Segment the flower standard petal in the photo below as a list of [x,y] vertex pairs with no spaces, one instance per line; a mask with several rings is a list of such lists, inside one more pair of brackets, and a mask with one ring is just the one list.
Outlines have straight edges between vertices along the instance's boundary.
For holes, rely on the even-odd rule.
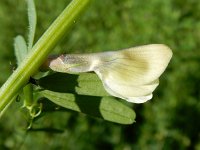
[[[94,70],[102,81],[104,86],[108,93],[114,96],[119,97],[128,101],[136,103],[141,103],[146,101],[152,98],[152,93],[158,85],[158,79],[163,72],[166,68],[172,56],[172,52],[167,46],[160,44],[151,44],[153,45],[148,45],[136,47],[114,52],[103,53],[101,59],[102,63],[99,67]],[[107,54],[110,57],[106,57]]]
[[117,80],[123,84],[124,83],[130,82],[135,84],[136,85],[147,84],[159,78],[166,68],[172,56],[172,52],[171,51],[167,46],[160,44],[154,44],[150,45],[147,45],[135,47],[123,50],[105,53],[102,54],[101,58],[101,62],[102,64],[94,71],[98,72],[99,76],[106,76],[106,78]]

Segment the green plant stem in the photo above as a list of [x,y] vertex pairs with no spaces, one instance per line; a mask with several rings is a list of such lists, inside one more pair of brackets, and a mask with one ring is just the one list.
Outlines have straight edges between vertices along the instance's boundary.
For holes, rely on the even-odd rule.
[[24,85],[23,91],[25,99],[24,103],[24,107],[29,107],[34,104],[33,95],[33,85],[29,83],[29,85],[28,83],[25,87]]
[[19,91],[28,81],[30,77],[30,76],[35,75],[34,74],[45,60],[50,52],[62,38],[70,29],[70,28],[74,23],[75,25],[76,19],[82,12],[84,10],[91,0],[73,0],[53,23],[38,41],[33,47],[31,51],[26,58],[21,64],[13,73],[1,88],[0,91],[0,112],[4,110],[4,109],[7,105],[11,101],[13,97],[17,95]]

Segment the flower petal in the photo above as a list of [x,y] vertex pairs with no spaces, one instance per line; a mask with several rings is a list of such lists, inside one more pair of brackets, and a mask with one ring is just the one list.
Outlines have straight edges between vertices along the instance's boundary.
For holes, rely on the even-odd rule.
[[151,99],[152,99],[153,95],[152,93],[150,94],[145,96],[137,97],[130,97],[126,100],[129,102],[136,103],[143,103]]
[[118,97],[126,100],[130,102],[139,103],[141,103],[151,99],[153,97],[151,96],[150,96],[157,86],[158,86],[159,82],[160,81],[156,80],[153,82],[149,84],[145,85],[136,86],[133,84],[129,83],[126,85],[124,85],[120,84],[116,81],[113,82],[107,79],[102,79],[104,87],[108,93],[116,97]]
[[158,85],[158,79],[164,71],[168,64],[172,56],[172,52],[167,46],[159,44],[154,44],[150,45],[146,45],[114,52],[103,53],[102,57],[101,59],[102,63],[99,67],[94,70],[102,81],[105,88],[107,92],[114,96],[119,97],[128,101],[136,103],[141,103],[146,101],[152,98],[152,93]]
[[[152,99],[153,96],[152,93],[151,93],[147,95],[143,95],[143,93],[139,93],[142,95],[138,96],[128,96],[127,98],[126,94],[125,96],[123,92],[121,93],[119,93],[115,91],[105,84],[104,83],[104,87],[108,93],[114,96],[119,98],[124,99],[129,102],[136,103],[143,103],[151,99]],[[132,88],[133,91],[131,93],[134,95],[135,94],[134,90],[138,88],[136,87]],[[121,88],[123,88],[122,86]]]
[[159,76],[163,73],[169,62],[172,56],[172,52],[171,51],[167,46],[160,44],[151,44],[153,45],[148,45],[135,47],[119,51],[112,52],[114,53],[109,52],[109,57],[105,52],[103,57],[102,55],[102,60],[103,64],[98,67],[95,71],[98,71],[100,76],[105,76],[104,79],[114,80],[119,82],[122,84],[133,83],[134,85],[138,85],[147,84],[159,78]]

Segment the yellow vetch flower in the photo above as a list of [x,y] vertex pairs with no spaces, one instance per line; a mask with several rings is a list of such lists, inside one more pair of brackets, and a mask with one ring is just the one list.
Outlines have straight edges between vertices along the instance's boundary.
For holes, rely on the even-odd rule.
[[172,56],[172,52],[169,47],[162,44],[150,44],[152,45],[147,45],[130,48],[117,51],[112,51],[96,53],[86,54],[72,54],[62,55],[59,57],[52,59],[49,63],[49,67],[53,70],[59,72],[73,73],[77,73],[93,71],[97,74],[102,81],[105,88],[107,92],[116,97],[118,97],[134,103],[143,103],[152,98],[152,93],[159,84],[159,78],[166,68]]

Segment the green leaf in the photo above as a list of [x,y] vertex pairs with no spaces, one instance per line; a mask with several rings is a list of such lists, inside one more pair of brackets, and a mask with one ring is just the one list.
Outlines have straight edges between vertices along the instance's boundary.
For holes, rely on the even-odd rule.
[[32,48],[34,40],[35,32],[37,21],[37,17],[36,12],[35,5],[33,0],[27,0],[28,10],[28,15],[29,27],[28,42],[28,50],[29,52]]
[[105,90],[103,86],[101,81],[97,75],[93,73],[83,73],[79,75],[75,74],[57,73],[38,79],[38,83],[42,88],[57,92],[66,93],[76,93],[80,95],[101,96],[109,96],[109,95]]
[[19,36],[17,36],[14,40],[14,44],[15,54],[17,59],[17,63],[18,65],[23,61],[27,54],[27,47],[26,43],[24,39],[20,34]]
[[99,117],[112,122],[123,124],[131,124],[135,121],[135,117],[136,117],[135,113],[132,109],[120,102],[115,99],[116,98],[111,97],[107,97],[89,96],[66,93],[62,93],[45,90],[40,92],[43,96],[47,98],[53,102],[63,107],[87,114],[95,117]]
[[95,73],[83,73],[79,75],[77,80],[78,84],[78,86],[76,88],[76,92],[81,95],[85,95],[98,96],[109,96],[111,95],[107,93],[104,88],[102,82],[99,78]]

